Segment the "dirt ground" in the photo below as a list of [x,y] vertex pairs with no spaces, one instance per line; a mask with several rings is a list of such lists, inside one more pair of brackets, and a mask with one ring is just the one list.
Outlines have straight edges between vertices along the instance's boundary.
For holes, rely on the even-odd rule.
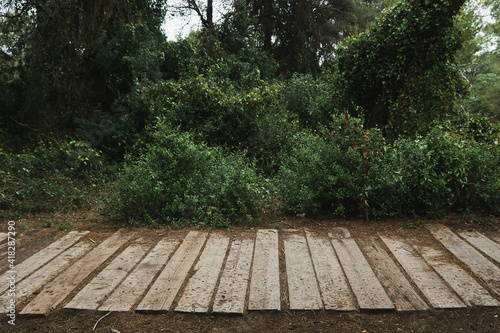
[[[284,305],[281,312],[250,312],[240,316],[212,314],[197,315],[169,312],[160,314],[108,313],[89,311],[79,311],[57,308],[46,317],[38,318],[17,317],[15,326],[9,325],[7,316],[0,319],[0,332],[136,332],[290,332],[345,332],[354,333],[397,332],[500,332],[500,308],[469,308],[461,310],[433,310],[425,312],[404,314],[396,313],[346,313],[330,311],[290,311]],[[347,227],[355,238],[373,235],[380,233],[416,237],[425,242],[428,236],[424,226],[428,223],[442,223],[453,229],[474,229],[486,234],[500,235],[500,219],[491,217],[476,217],[450,216],[441,220],[407,219],[396,219],[380,221],[349,220],[314,217],[302,217],[268,214],[259,221],[245,224],[221,231],[230,234],[247,234],[261,228],[275,228],[281,230],[306,228],[319,234],[325,233],[333,226]],[[80,211],[69,214],[41,214],[24,216],[12,219],[16,222],[17,242],[17,258],[19,262],[48,244],[68,230],[90,230],[92,239],[99,241],[120,228],[125,228],[153,242],[166,235],[184,235],[187,230],[169,230],[162,226],[151,227],[145,226],[138,228],[121,223],[108,221],[96,211]],[[4,271],[7,265],[5,260],[0,260],[0,270]],[[2,219],[6,224],[9,219]],[[27,300],[19,305],[26,305]]]

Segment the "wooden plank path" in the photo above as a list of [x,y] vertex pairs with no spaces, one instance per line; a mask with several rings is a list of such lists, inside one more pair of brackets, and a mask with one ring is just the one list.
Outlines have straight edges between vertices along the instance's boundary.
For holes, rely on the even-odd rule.
[[210,304],[217,282],[220,270],[223,264],[229,243],[229,238],[215,234],[210,237],[196,266],[194,275],[189,280],[182,296],[179,301],[175,310],[181,312],[208,312]]
[[[425,241],[393,235],[352,236],[347,228],[331,228],[321,233],[301,229],[280,231],[269,229],[233,234],[221,231],[186,231],[182,237],[167,236],[154,243],[134,236],[132,232],[120,231],[97,243],[89,241],[88,232],[69,232],[18,264],[17,299],[21,316],[42,316],[60,308],[96,311],[180,312],[244,314],[248,311],[299,311],[303,310],[356,311],[392,311],[405,312],[472,307],[500,307],[500,270],[498,261],[500,246],[497,242],[473,230],[454,232],[441,224],[427,225]],[[10,300],[7,291],[0,295],[0,312],[6,312]],[[1,276],[8,277],[9,272],[3,271]]]
[[39,316],[46,315],[63,301],[82,281],[102,264],[133,236],[128,234],[117,232],[103,242],[59,275],[44,287],[40,293],[20,312],[20,315],[31,316]]
[[377,243],[377,238],[373,237],[371,238],[359,240],[360,247],[366,255],[367,259],[381,283],[384,287],[388,295],[394,301],[397,312],[407,312],[428,310],[429,308],[425,301],[421,298],[417,291],[399,269],[388,253]]
[[412,246],[405,241],[397,237],[381,237],[384,242],[410,277],[415,283],[433,307],[439,309],[453,309],[466,307],[460,299],[440,277],[433,269],[417,252]]
[[306,238],[304,236],[295,234],[285,238],[284,242],[284,246],[286,265],[286,270],[288,285],[290,310],[320,310],[323,306],[319,289],[315,276],[312,260],[308,250]]
[[256,237],[252,274],[249,293],[249,301],[248,310],[281,310],[279,267],[279,253],[278,232],[275,230],[258,230]]
[[138,306],[136,311],[166,311],[170,309],[190,270],[198,256],[207,238],[207,234],[202,232],[192,231],[187,235],[182,243],[153,284],[144,298]]
[[467,243],[445,226],[438,224],[428,225],[427,227],[432,234],[454,255],[467,266],[484,281],[493,292],[500,296],[500,268],[483,256],[472,246]]
[[359,248],[356,243],[347,230],[339,230],[340,232],[330,234],[332,244],[337,254],[350,285],[357,299],[360,309],[369,311],[378,310],[390,310],[394,309],[394,305],[389,297]]
[[316,275],[320,289],[324,306],[326,310],[349,311],[357,310],[357,303],[346,278],[334,249],[329,239],[325,237],[321,237],[314,233],[306,231],[306,235]]

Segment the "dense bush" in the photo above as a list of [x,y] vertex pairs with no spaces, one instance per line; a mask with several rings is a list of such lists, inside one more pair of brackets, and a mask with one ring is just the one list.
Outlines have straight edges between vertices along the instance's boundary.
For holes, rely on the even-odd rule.
[[301,126],[313,129],[318,129],[330,120],[333,108],[332,88],[331,84],[321,79],[316,80],[310,75],[306,75],[294,74],[291,79],[287,81],[280,93],[280,100],[287,113],[289,120],[298,120]]
[[[316,134],[306,130],[295,137],[296,143],[292,154],[285,159],[279,177],[279,187],[284,200],[284,207],[294,212],[327,212],[335,214],[360,212],[366,216],[425,215],[432,217],[439,217],[450,211],[476,210],[494,214],[500,213],[498,206],[500,198],[500,153],[498,145],[481,143],[446,131],[438,127],[433,129],[427,136],[415,139],[401,139],[391,144],[385,144],[378,133],[363,131],[360,126],[353,132],[349,133],[356,126],[333,127]],[[332,125],[339,125],[338,121]]]
[[113,188],[108,208],[116,217],[125,219],[131,222],[138,221],[158,221],[179,226],[194,223],[201,225],[226,226],[240,218],[256,214],[260,204],[259,188],[255,171],[240,154],[224,154],[220,149],[208,147],[203,143],[195,144],[190,134],[172,130],[162,121],[154,135],[154,141],[147,145],[140,157],[136,158],[129,156]]
[[101,155],[86,144],[78,141],[57,143],[41,143],[32,150],[21,154],[16,154],[0,151],[0,210],[15,210],[23,212],[66,210],[83,206],[88,199],[92,197],[91,191],[97,185],[102,183],[107,174]]
[[362,126],[362,119],[355,118],[342,114],[336,114],[329,126],[317,131],[304,130],[296,135],[293,139],[293,147],[291,153],[283,157],[283,162],[278,177],[278,187],[284,200],[284,207],[294,212],[310,212],[314,213],[327,211],[335,215],[353,214],[359,211],[366,212],[370,186],[374,179],[369,179],[368,171],[371,166],[372,160],[378,158],[378,150],[383,140],[378,131],[365,131]]
[[260,171],[269,174],[277,170],[279,152],[288,142],[296,127],[295,122],[289,122],[287,115],[280,106],[278,100],[280,85],[259,80],[251,86],[239,87],[231,80],[217,75],[213,77],[198,75],[183,80],[165,82],[141,87],[131,96],[130,103],[133,107],[121,119],[117,124],[116,137],[122,147],[126,147],[129,152],[134,153],[133,145],[139,141],[148,142],[152,139],[148,127],[156,123],[158,117],[164,119],[173,127],[177,127],[182,131],[191,133],[194,141],[207,143],[211,147],[221,146],[232,151],[245,151],[250,158],[256,161]]

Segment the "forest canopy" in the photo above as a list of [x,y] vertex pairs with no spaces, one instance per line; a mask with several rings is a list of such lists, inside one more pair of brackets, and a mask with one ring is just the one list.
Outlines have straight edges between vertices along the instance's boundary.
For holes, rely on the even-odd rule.
[[[500,7],[496,1],[432,0],[235,0],[228,3],[220,21],[214,21],[213,1],[181,0],[175,7],[163,0],[137,0],[117,1],[9,0],[2,2],[0,25],[0,208],[4,212],[27,212],[77,209],[100,203],[103,214],[132,223],[159,223],[182,226],[191,224],[223,226],[257,217],[264,211],[272,211],[380,218],[390,216],[442,216],[448,212],[499,214],[500,184],[499,124],[500,114]],[[192,12],[200,18],[200,29],[174,41],[168,41],[161,29],[166,17]],[[481,19],[485,12],[490,16],[487,23]]]

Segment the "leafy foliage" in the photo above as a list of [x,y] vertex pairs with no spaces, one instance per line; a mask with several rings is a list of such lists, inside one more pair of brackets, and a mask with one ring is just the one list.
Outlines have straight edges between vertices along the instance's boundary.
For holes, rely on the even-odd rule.
[[461,45],[460,33],[455,30],[453,17],[457,12],[456,6],[458,1],[441,0],[437,1],[413,0],[404,0],[399,3],[389,12],[381,17],[373,28],[344,43],[337,51],[335,62],[335,76],[340,102],[354,115],[359,115],[358,106],[364,111],[366,125],[372,127],[377,125],[386,129],[388,135],[394,139],[399,135],[414,135],[418,133],[426,133],[434,120],[441,119],[452,113],[455,105],[466,92],[464,79],[454,64],[455,55]]
[[259,190],[256,173],[240,154],[223,154],[220,149],[210,148],[203,144],[195,144],[189,134],[172,130],[161,122],[154,134],[155,141],[147,146],[140,158],[129,156],[112,191],[112,198],[109,202],[109,210],[118,217],[131,221],[144,221],[149,222],[157,220],[176,225],[195,223],[199,225],[228,226],[234,219],[256,214],[260,204]]
[[13,154],[0,150],[0,210],[16,210],[21,212],[50,211],[68,210],[84,206],[88,199],[92,197],[91,192],[97,185],[102,184],[108,172],[103,164],[103,160],[100,154],[85,143],[77,141],[70,141],[61,143],[51,142],[38,144],[32,151],[28,151],[22,154]]
[[[498,54],[494,51],[477,55],[479,43],[471,38],[481,29],[470,9],[457,17],[462,0],[403,0],[380,18],[372,29],[356,36],[376,14],[395,1],[391,0],[289,1],[285,0],[237,1],[219,25],[212,22],[207,11],[205,30],[176,41],[166,41],[159,28],[165,13],[165,2],[153,0],[113,1],[7,1],[10,10],[0,12],[0,109],[2,148],[0,155],[0,208],[20,212],[80,208],[102,189],[106,192],[106,213],[134,224],[160,222],[175,226],[192,225],[226,227],[235,222],[256,217],[264,206],[281,204],[287,211],[321,213],[343,216],[362,214],[367,218],[414,214],[438,217],[450,211],[480,210],[490,214],[499,214],[499,135],[497,101]],[[469,43],[459,56],[472,89],[468,101],[458,106],[467,89],[457,63],[457,51],[464,41]],[[118,171],[116,178],[108,177],[109,164]],[[66,139],[68,133],[88,142]]]
[[[297,143],[292,154],[284,161],[279,180],[279,184],[286,208],[295,212],[322,212],[327,211],[335,215],[356,212],[377,217],[412,214],[440,217],[447,212],[465,210],[472,208],[486,212],[498,214],[498,202],[500,198],[499,147],[495,144],[485,144],[451,133],[440,127],[433,128],[428,135],[415,139],[403,138],[386,145],[377,132],[364,132],[358,119],[357,126],[347,127],[341,124],[338,117],[328,130],[320,133],[303,132],[296,136]],[[356,124],[350,118],[349,123]]]

